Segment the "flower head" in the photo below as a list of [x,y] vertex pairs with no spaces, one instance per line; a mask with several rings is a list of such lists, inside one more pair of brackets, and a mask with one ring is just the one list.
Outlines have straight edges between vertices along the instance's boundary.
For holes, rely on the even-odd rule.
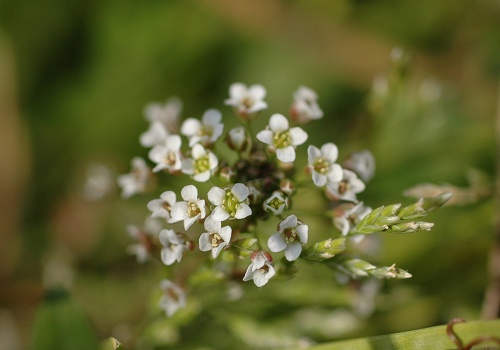
[[186,185],[181,191],[181,196],[184,201],[177,202],[172,206],[171,215],[171,221],[172,223],[184,220],[183,221],[185,230],[188,230],[191,225],[197,220],[205,218],[206,215],[205,200],[199,199],[198,196],[198,192],[197,188],[193,185]]
[[268,129],[259,132],[256,136],[258,140],[268,145],[271,150],[275,150],[278,160],[287,163],[292,162],[296,159],[295,147],[305,142],[308,137],[307,133],[298,127],[289,128],[289,122],[282,114],[273,114],[270,119]]
[[249,142],[247,134],[244,127],[243,126],[239,126],[232,129],[228,132],[226,141],[227,141],[228,146],[232,149],[238,152],[241,152],[245,150],[248,146]]
[[221,122],[222,116],[221,112],[215,109],[208,109],[203,116],[201,122],[197,119],[193,118],[189,118],[184,121],[181,127],[181,134],[189,138],[189,145],[190,147],[199,142],[205,146],[213,145],[222,134],[224,126]]
[[281,215],[284,211],[290,207],[290,200],[288,196],[281,191],[275,190],[269,198],[264,201],[263,206],[264,210],[272,212],[275,215]]
[[176,97],[172,97],[167,100],[165,104],[156,103],[152,103],[148,104],[144,110],[145,119],[149,121],[150,123],[159,122],[164,126],[167,132],[172,133],[176,133],[178,129],[178,122],[180,115],[182,111],[182,101]]
[[365,188],[365,184],[359,179],[355,173],[347,169],[343,169],[342,179],[340,181],[330,182],[327,183],[327,194],[331,197],[335,199],[341,199],[354,202],[357,202],[356,194],[362,192]]
[[215,221],[223,221],[229,219],[242,219],[252,214],[251,209],[248,204],[249,200],[248,197],[250,193],[248,187],[241,183],[237,183],[230,189],[224,189],[217,187],[213,187],[208,193],[208,198],[210,202],[216,206],[213,210],[211,215]]
[[134,157],[131,162],[132,172],[127,174],[120,175],[117,180],[120,187],[122,187],[122,198],[128,198],[136,194],[145,192],[147,184],[151,177],[151,171],[144,160],[139,157]]
[[299,257],[302,251],[302,247],[301,244],[307,243],[308,237],[308,226],[299,221],[295,215],[290,215],[278,225],[278,231],[268,239],[268,243],[269,249],[273,252],[285,251],[285,256],[288,261],[294,261]]
[[179,171],[181,168],[182,160],[182,156],[180,150],[182,142],[180,136],[176,135],[168,135],[165,139],[163,144],[157,145],[150,150],[149,155],[150,160],[158,164],[153,168],[153,172],[157,172],[164,169],[168,170],[172,173]]
[[172,191],[166,191],[161,194],[160,199],[156,199],[149,202],[148,201],[147,208],[152,212],[151,217],[154,218],[164,218],[169,223],[171,219],[171,213],[173,205],[176,203],[176,194]]
[[204,182],[208,181],[208,180],[218,164],[218,160],[216,156],[210,151],[205,149],[201,144],[195,144],[192,148],[192,158],[183,159],[181,168],[183,173],[187,174],[192,176],[195,181],[200,182]]
[[263,86],[258,84],[248,87],[244,84],[240,83],[234,83],[230,85],[229,92],[230,98],[223,101],[226,105],[234,107],[237,115],[243,119],[249,119],[255,116],[257,112],[266,109],[268,105],[264,100],[266,94],[266,90]]
[[144,147],[152,147],[164,143],[169,133],[165,127],[161,122],[157,121],[152,121],[150,125],[147,131],[146,131],[140,135],[140,144]]
[[308,163],[309,167],[312,171],[312,178],[315,185],[321,187],[326,185],[327,181],[334,182],[342,180],[342,170],[341,166],[335,163],[338,156],[338,149],[336,145],[332,143],[322,145],[321,150],[311,144],[308,148]]
[[275,274],[275,270],[273,266],[273,258],[268,252],[264,251],[254,251],[251,256],[251,264],[249,265],[243,278],[243,281],[247,281],[252,279],[257,287],[261,287],[265,285]]
[[213,258],[217,257],[221,250],[229,244],[231,237],[232,230],[230,226],[221,227],[221,222],[214,220],[210,215],[205,221],[204,225],[206,232],[202,233],[199,239],[199,247],[201,251],[207,251],[211,250]]
[[128,225],[126,229],[130,237],[131,237],[138,242],[132,245],[127,248],[129,253],[136,255],[138,263],[143,263],[149,260],[151,254],[154,248],[153,239],[155,237],[157,237],[162,227],[160,222],[150,217],[148,217],[145,221],[142,227],[140,227],[133,225]]
[[294,99],[291,109],[291,117],[294,122],[301,124],[305,124],[313,120],[317,120],[323,118],[323,112],[319,106],[317,102],[317,94],[311,89],[302,85],[293,95]]
[[167,279],[163,279],[160,283],[160,287],[163,292],[160,302],[160,307],[165,310],[167,316],[169,317],[171,316],[180,309],[186,306],[186,297],[184,291],[177,285]]
[[166,265],[172,265],[175,261],[180,262],[184,251],[192,249],[193,245],[191,241],[184,240],[185,235],[177,233],[173,230],[169,229],[164,229],[160,231],[159,238],[160,242],[163,246],[161,253],[161,258],[162,262]]

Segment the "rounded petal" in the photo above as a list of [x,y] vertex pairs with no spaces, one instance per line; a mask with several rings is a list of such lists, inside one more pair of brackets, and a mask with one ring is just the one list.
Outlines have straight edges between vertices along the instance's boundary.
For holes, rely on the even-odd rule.
[[308,154],[308,163],[310,164],[314,163],[314,162],[317,158],[321,157],[321,152],[316,146],[310,145],[309,144],[307,152]]
[[210,176],[210,171],[204,171],[206,172],[199,173],[194,175],[193,178],[195,181],[200,182],[205,182],[209,180]]
[[338,148],[335,144],[331,143],[325,143],[321,148],[321,152],[324,157],[328,159],[332,163],[336,161],[338,156]]
[[187,216],[188,205],[187,202],[177,202],[172,206],[171,215],[171,222],[174,223],[185,219]]
[[247,217],[251,215],[252,214],[252,210],[251,209],[247,204],[243,203],[241,203],[238,208],[235,214],[235,218],[238,219],[242,219]]
[[164,246],[166,246],[170,244],[169,236],[167,232],[172,230],[164,229],[160,231],[159,236],[160,243]]
[[257,112],[265,109],[269,106],[268,105],[265,101],[259,100],[257,101],[255,101],[252,106],[248,109],[248,113],[252,113]]
[[211,215],[212,216],[214,220],[221,222],[226,220],[228,219],[230,215],[223,209],[219,206],[217,206],[213,211]]
[[189,137],[197,134],[201,127],[201,123],[198,119],[192,118],[188,118],[182,123],[181,130],[180,129],[181,134],[186,136]]
[[208,152],[209,160],[209,166],[210,170],[212,170],[216,168],[218,164],[218,160],[216,156],[211,152]]
[[243,281],[247,281],[251,279],[253,279],[254,272],[253,267],[254,264],[252,262],[248,267],[243,278]]
[[[230,226],[224,226],[219,230],[219,234],[224,241],[224,242],[229,243],[231,239],[232,231],[232,230]],[[220,226],[220,223],[219,224]]]
[[192,155],[194,159],[197,159],[202,157],[206,155],[207,152],[206,151],[204,147],[200,144],[195,144],[192,148]]
[[252,97],[255,99],[261,100],[261,99],[265,98],[267,92],[264,86],[263,86],[259,84],[255,84],[251,86],[250,85],[249,91]]
[[[229,92],[231,100],[239,100],[243,98],[247,95],[247,88],[245,84],[241,83],[237,82],[239,83],[234,83],[230,85]],[[229,100],[226,100],[227,105]]]
[[308,135],[302,128],[298,127],[293,127],[295,128],[291,128],[289,132],[292,139],[292,144],[295,146],[303,144],[308,139]]
[[277,157],[281,162],[288,163],[295,161],[296,156],[295,152],[295,148],[292,146],[288,146],[288,147],[276,149],[276,155]]
[[288,261],[293,261],[297,259],[300,255],[302,250],[302,246],[297,242],[294,242],[286,246],[285,252],[285,256]]
[[257,132],[256,138],[260,141],[268,145],[273,145],[273,132],[270,130],[263,130],[258,133]]
[[182,143],[182,140],[180,136],[178,135],[170,135],[166,138],[166,142],[165,142],[168,149],[172,151],[179,151],[181,147]]
[[185,159],[183,159],[181,163],[181,168],[182,172],[188,175],[192,175],[195,173],[195,169],[193,159],[189,158]]
[[209,232],[211,233],[215,232],[219,232],[220,229],[221,231],[221,222],[216,220],[211,216],[208,216],[205,220],[204,224],[204,228]]
[[205,112],[202,118],[203,124],[214,126],[220,123],[221,119],[222,119],[222,115],[220,111],[216,109],[210,109],[206,111]]
[[290,215],[282,221],[280,222],[279,226],[279,230],[282,231],[287,228],[289,228],[296,227],[298,222],[296,215]]
[[279,252],[285,249],[286,249],[287,245],[283,237],[280,233],[276,233],[269,237],[268,241],[268,245],[269,249],[273,252]]
[[162,262],[166,265],[171,265],[175,262],[176,258],[172,251],[168,249],[162,249],[161,252],[161,258]]
[[285,131],[289,129],[289,123],[286,117],[278,113],[271,115],[271,117],[269,123],[270,128],[274,133],[279,132]]
[[185,201],[192,202],[196,202],[198,199],[198,192],[197,188],[193,185],[187,185],[186,187],[185,185],[181,191],[181,196]]
[[199,217],[198,215],[193,217],[188,217],[184,219],[183,223],[184,225],[184,229],[187,230],[196,222]]
[[342,180],[343,176],[343,171],[342,167],[338,164],[333,164],[332,163],[330,172],[326,175],[329,182],[339,182]]
[[308,239],[308,225],[302,224],[297,227],[296,231],[300,239],[301,243],[307,243]]
[[257,287],[261,287],[265,285],[269,280],[273,275],[274,277],[275,272],[274,268],[271,266],[269,266],[269,269],[267,273],[255,272],[253,276],[253,278],[254,282]]
[[160,196],[161,199],[171,205],[173,205],[176,201],[176,196],[175,192],[171,191],[164,191]]
[[212,187],[208,193],[207,195],[210,202],[215,205],[218,206],[222,205],[222,202],[225,197],[225,190],[222,189],[218,187]]
[[210,234],[207,232],[203,233],[202,233],[199,239],[199,249],[202,251],[208,251],[212,249],[212,246],[210,240]]
[[232,187],[231,191],[238,201],[239,202],[241,202],[248,198],[249,193],[249,190],[247,186],[241,183],[237,183]]
[[317,186],[321,187],[325,185],[327,181],[327,177],[326,176],[315,171],[312,172],[312,177],[313,183]]

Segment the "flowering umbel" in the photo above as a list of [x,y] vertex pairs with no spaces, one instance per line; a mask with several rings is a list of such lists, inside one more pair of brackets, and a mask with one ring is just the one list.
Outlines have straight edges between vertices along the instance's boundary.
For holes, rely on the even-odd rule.
[[[123,198],[143,193],[151,187],[153,177],[161,176],[166,179],[157,194],[146,203],[151,216],[143,228],[128,226],[128,232],[138,242],[129,248],[141,263],[156,258],[172,269],[186,261],[189,271],[195,271],[194,264],[200,264],[200,255],[206,258],[199,269],[212,269],[217,279],[252,281],[258,287],[263,287],[276,275],[291,276],[297,260],[304,260],[316,263],[326,262],[329,267],[355,278],[369,275],[379,278],[407,278],[411,276],[403,270],[390,267],[378,267],[345,253],[346,241],[378,232],[405,233],[431,229],[432,223],[416,221],[444,203],[449,198],[444,195],[421,200],[411,206],[391,205],[372,210],[356,198],[366,187],[365,182],[372,178],[375,167],[373,154],[365,150],[351,155],[339,162],[339,148],[331,141],[319,147],[309,144],[306,151],[299,147],[308,141],[308,133],[296,124],[304,125],[322,118],[324,114],[317,101],[317,95],[311,88],[301,87],[295,92],[289,116],[275,112],[270,116],[268,126],[254,135],[251,122],[269,106],[264,100],[268,91],[262,86],[235,83],[230,86],[230,95],[225,104],[231,107],[241,124],[224,132],[224,111],[210,108],[200,118],[188,118],[180,122],[181,102],[172,98],[165,106],[152,104],[144,111],[150,126],[140,137],[140,144],[149,149],[149,160],[153,163],[152,171],[144,159],[136,157],[132,162],[132,172],[119,177]],[[331,227],[318,232],[309,229],[311,215],[302,221],[294,210],[294,202],[298,200],[308,202],[307,191],[320,191],[329,201],[329,210],[324,210],[325,217],[329,216]],[[186,293],[176,282],[165,279],[159,284],[163,292],[160,304],[169,317],[186,305]],[[307,158],[305,182],[297,168],[297,158]],[[268,220],[274,222],[277,228],[274,232],[260,223]],[[178,192],[176,177],[181,177],[185,186]],[[188,276],[182,275],[182,285],[190,285]]]

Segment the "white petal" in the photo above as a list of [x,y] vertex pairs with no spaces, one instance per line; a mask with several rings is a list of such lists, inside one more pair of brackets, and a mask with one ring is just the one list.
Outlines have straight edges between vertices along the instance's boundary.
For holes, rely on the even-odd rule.
[[206,232],[204,234],[203,232],[199,239],[199,249],[202,251],[208,251],[212,249],[212,246],[210,240],[210,234]]
[[307,243],[308,239],[308,225],[302,224],[297,227],[296,231],[300,239],[301,243]]
[[276,113],[271,116],[269,123],[270,128],[274,133],[283,131],[288,130],[289,126],[289,122],[288,122],[287,118],[280,114]]
[[198,159],[206,155],[206,151],[204,147],[200,144],[195,144],[192,148],[192,155],[194,159]]
[[216,247],[212,249],[212,254],[213,258],[216,258],[219,254],[222,249],[227,246],[227,243],[223,242]]
[[198,120],[194,118],[187,118],[183,123],[181,127],[181,134],[190,137],[197,134],[201,127],[201,122]]
[[211,216],[210,216],[206,218],[204,223],[204,227],[207,231],[211,233],[218,232],[221,228],[221,222],[216,220]]
[[299,127],[293,127],[295,128],[291,128],[289,132],[292,139],[292,145],[296,146],[302,144],[308,139],[308,135],[304,130]]
[[249,192],[249,191],[248,187],[241,183],[237,183],[232,187],[231,191],[238,201],[239,202],[241,202],[248,198]]
[[249,91],[251,96],[255,99],[260,100],[264,98],[265,98],[267,92],[264,86],[263,86],[259,84],[255,84],[255,85],[250,86]]
[[235,218],[238,219],[242,219],[247,217],[251,215],[252,214],[252,210],[251,209],[247,204],[243,203],[241,204],[240,204],[235,214]]
[[247,280],[253,279],[254,272],[253,269],[253,263],[251,263],[248,267],[243,278],[243,281],[249,281]]
[[198,199],[198,192],[197,188],[193,185],[186,185],[181,191],[181,196],[185,201],[192,202],[196,202]]
[[175,192],[171,191],[164,191],[160,196],[161,199],[171,205],[173,205],[176,201],[176,196]]
[[328,179],[329,182],[339,182],[342,180],[343,176],[343,171],[342,167],[338,164],[333,164],[332,163],[330,172],[326,175]]
[[189,217],[185,218],[183,222],[185,230],[187,230],[197,221],[198,217],[198,214],[197,216],[191,217]]
[[209,169],[212,170],[216,168],[218,164],[218,160],[216,156],[211,152],[208,152],[209,160]]
[[[231,239],[232,231],[231,227],[229,226],[224,226],[226,227],[222,227],[219,231],[219,234],[224,241],[224,242],[229,243]],[[219,224],[220,226],[220,223]]]
[[193,178],[195,181],[200,182],[205,182],[209,180],[210,176],[210,171],[204,171],[206,172],[199,173],[194,175]]
[[156,163],[162,163],[165,157],[166,151],[166,147],[163,145],[156,145],[149,151],[148,156],[150,160]]
[[187,217],[188,204],[185,202],[177,202],[172,206],[171,215],[171,222],[174,223],[183,220]]
[[316,147],[312,145],[309,145],[308,148],[307,153],[308,151],[308,162],[309,164],[313,164],[316,159],[320,157],[321,157],[321,153],[319,149]]
[[290,215],[282,221],[281,222],[279,225],[279,230],[282,231],[287,228],[292,228],[297,226],[298,221],[296,215]]
[[171,265],[175,262],[176,258],[172,251],[168,249],[162,249],[161,252],[161,258],[162,262],[166,265]]
[[286,247],[285,252],[285,256],[288,261],[293,261],[297,259],[300,256],[302,249],[301,245],[297,242],[293,242]]
[[257,132],[256,138],[260,141],[271,146],[273,145],[273,132],[270,130],[263,130],[258,133]]
[[222,119],[222,115],[220,111],[216,109],[210,109],[206,111],[205,112],[202,118],[203,124],[213,126],[213,127],[220,123],[221,119]]
[[195,171],[193,159],[189,158],[185,159],[183,159],[181,163],[181,168],[182,172],[188,175],[193,175]]
[[265,101],[259,100],[257,102],[256,100],[250,108],[248,108],[248,113],[253,113],[262,110],[266,109],[268,106],[268,105]]
[[164,246],[168,246],[170,243],[168,232],[169,231],[171,231],[167,229],[164,229],[160,231],[159,236],[160,243]]
[[283,250],[287,247],[287,245],[281,233],[276,233],[269,237],[268,241],[268,245],[269,249],[273,252],[279,252]]
[[338,155],[338,148],[335,144],[331,143],[325,143],[321,148],[321,152],[325,158],[327,158],[330,162],[334,163],[337,159]]
[[165,141],[167,148],[171,151],[179,151],[181,147],[182,143],[182,140],[180,136],[178,135],[169,135],[166,139],[166,143]]
[[212,215],[213,219],[220,222],[224,221],[228,219],[230,215],[223,209],[219,206],[217,206],[212,212],[211,217]]
[[278,159],[282,162],[287,163],[293,162],[296,158],[295,149],[293,146],[288,146],[288,147],[276,149],[276,155]]
[[210,202],[215,205],[218,206],[222,205],[222,202],[225,197],[225,190],[222,189],[218,187],[212,187],[208,193],[207,195]]
[[[243,98],[247,95],[247,88],[245,84],[241,83],[234,83],[230,85],[229,92],[231,100],[239,100]],[[226,103],[227,105],[227,100]]]
[[325,185],[327,181],[327,177],[324,175],[317,172],[313,170],[312,175],[312,179],[314,184],[317,186],[321,187]]

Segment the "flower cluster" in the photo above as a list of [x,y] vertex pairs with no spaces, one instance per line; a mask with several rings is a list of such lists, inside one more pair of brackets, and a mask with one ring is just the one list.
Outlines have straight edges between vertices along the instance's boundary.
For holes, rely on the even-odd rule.
[[[365,230],[361,233],[368,234],[365,217],[373,211],[356,198],[365,188],[365,183],[373,176],[375,163],[372,154],[366,150],[348,156],[343,163],[338,163],[339,149],[334,143],[304,146],[309,134],[301,127],[324,116],[317,102],[317,94],[309,88],[301,86],[294,94],[288,117],[278,113],[272,114],[266,127],[253,135],[250,125],[268,106],[264,100],[268,91],[261,85],[248,86],[236,82],[229,87],[229,98],[225,100],[242,124],[226,131],[222,112],[216,109],[209,109],[199,118],[186,118],[181,122],[182,103],[176,98],[169,99],[165,105],[153,104],[146,108],[145,115],[150,127],[140,136],[140,144],[147,148],[151,169],[144,159],[136,157],[132,162],[132,173],[120,176],[119,181],[124,199],[153,189],[153,178],[162,173],[169,177],[184,176],[195,181],[176,192],[174,185],[147,203],[150,215],[143,229],[130,226],[128,230],[137,241],[130,250],[136,254],[139,262],[146,262],[158,251],[158,257],[164,265],[178,264],[194,250],[206,252],[206,261],[219,261],[209,265],[229,279],[252,280],[257,287],[265,286],[272,277],[286,271],[282,266],[288,266],[300,258],[312,261],[332,259],[344,250],[346,237],[363,237],[357,227],[361,222]],[[300,187],[308,186],[324,192],[333,209],[324,212],[332,219],[333,238],[311,243],[314,237],[307,224],[291,208],[299,186],[296,168],[297,151],[307,156],[306,181],[301,180]],[[164,279],[160,285],[164,292],[161,304],[169,316],[186,304],[185,291],[174,282]],[[403,273],[383,275],[384,269],[377,269],[367,263],[365,271],[357,267],[358,275],[369,274],[390,278],[407,275]],[[259,224],[265,220],[273,220],[277,223],[275,232],[264,232]],[[338,259],[337,264],[347,271],[359,260]],[[226,154],[232,151],[235,156],[231,160],[219,158],[219,154]],[[396,214],[397,207],[390,215],[401,220],[407,218]],[[380,215],[371,219],[376,223],[381,221]],[[425,224],[406,226],[425,228]],[[227,152],[219,152],[222,147],[227,147]]]

